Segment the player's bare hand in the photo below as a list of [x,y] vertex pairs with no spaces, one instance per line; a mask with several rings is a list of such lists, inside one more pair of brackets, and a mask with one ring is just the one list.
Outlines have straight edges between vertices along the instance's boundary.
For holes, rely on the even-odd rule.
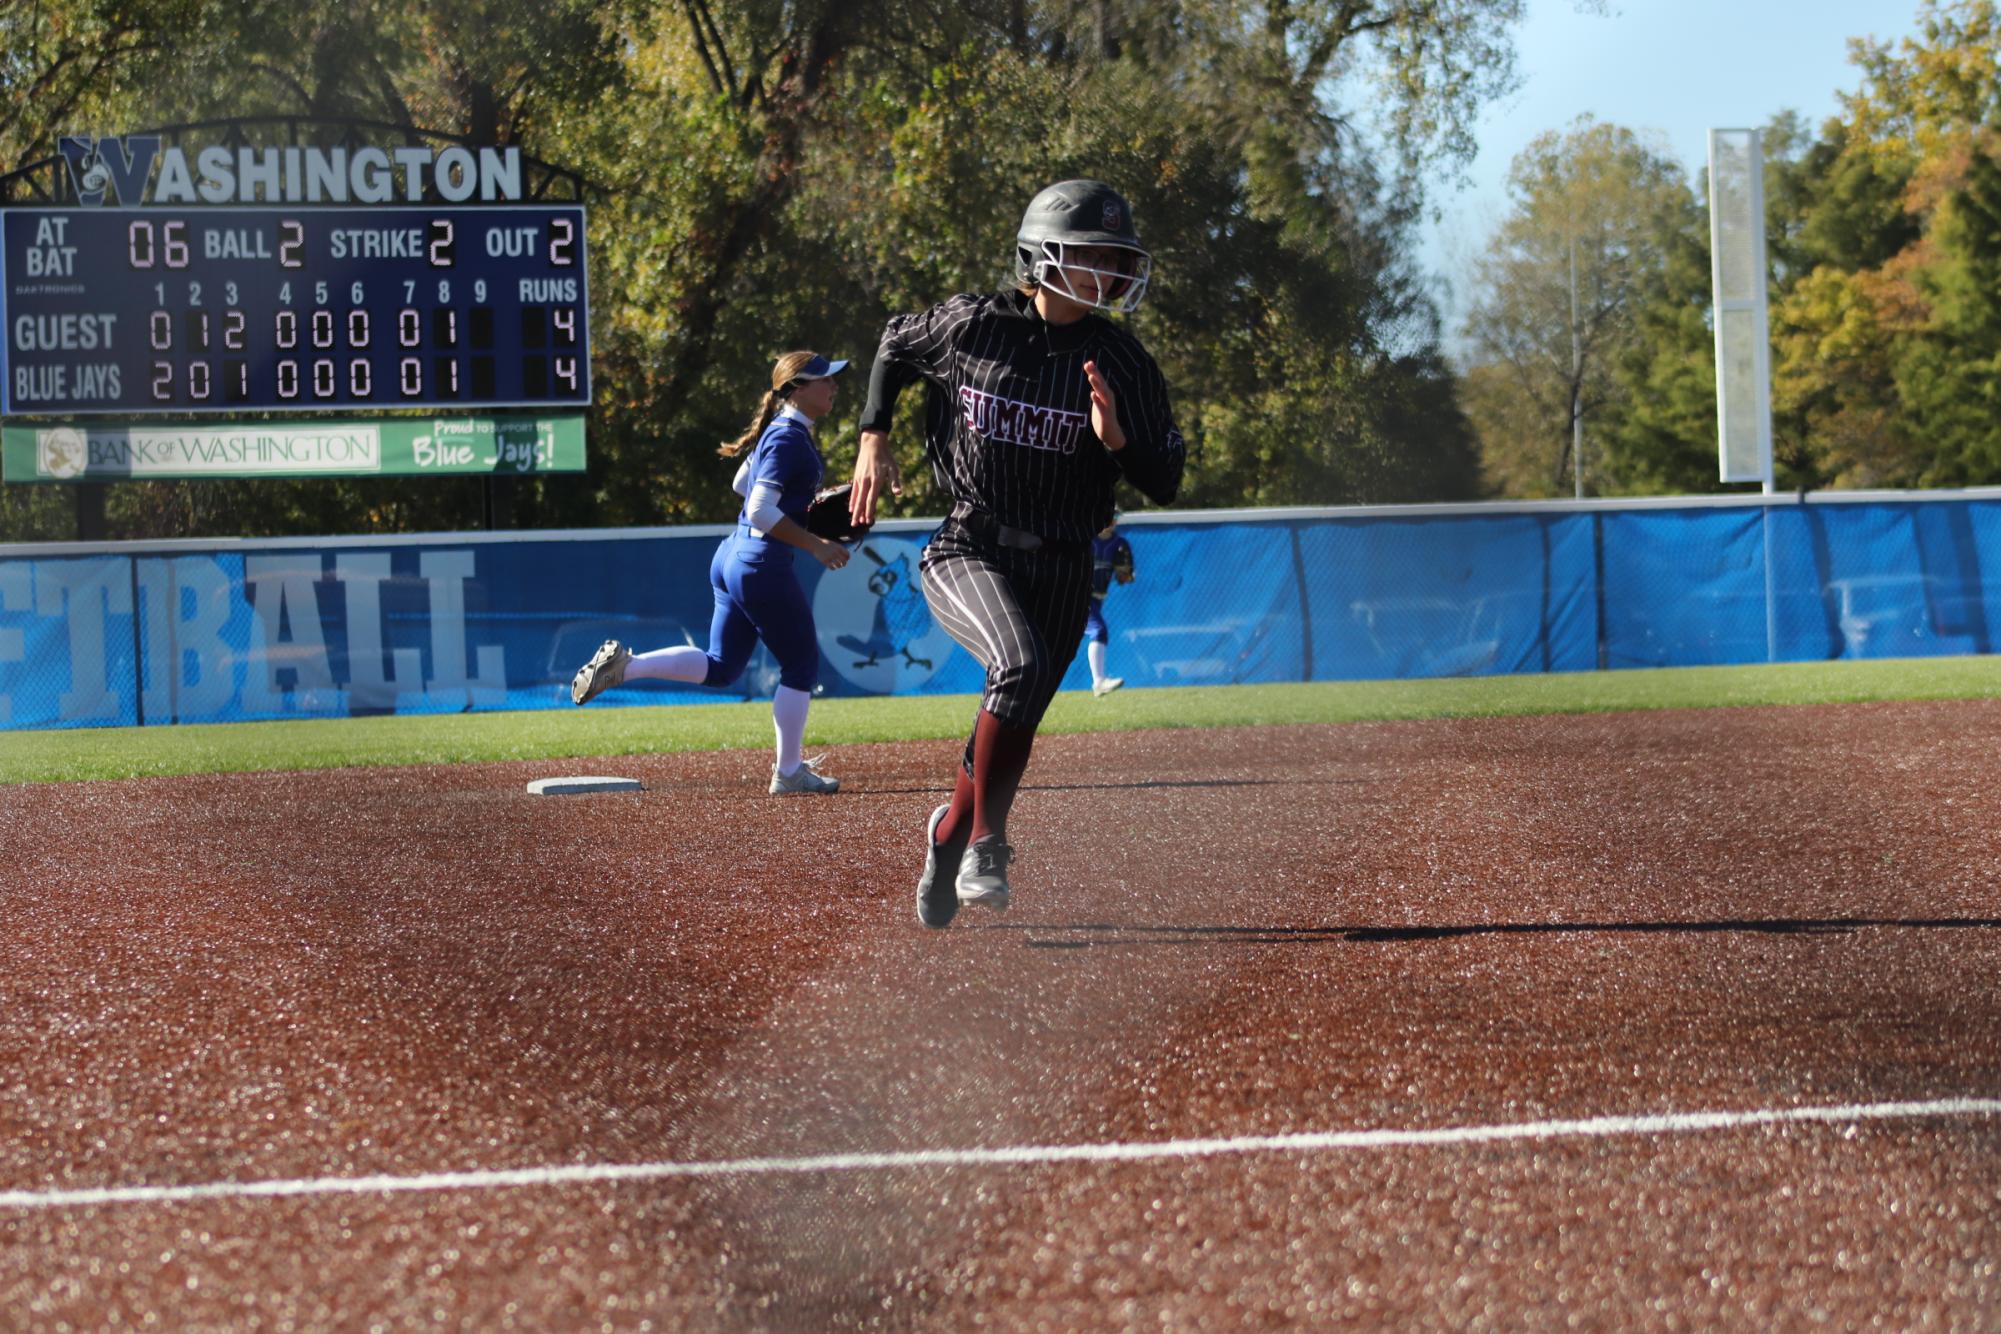
[[1094,361],[1086,361],[1083,368],[1089,382],[1091,395],[1091,422],[1094,431],[1106,448],[1115,452],[1125,447],[1127,442],[1117,414],[1115,397],[1110,385],[1100,372]]
[[887,432],[864,431],[860,438],[850,500],[850,516],[857,525],[874,523],[877,501],[886,493],[901,496],[900,472],[890,448]]
[[828,570],[839,570],[849,562],[850,554],[846,548],[840,544],[832,541],[822,540],[812,553]]

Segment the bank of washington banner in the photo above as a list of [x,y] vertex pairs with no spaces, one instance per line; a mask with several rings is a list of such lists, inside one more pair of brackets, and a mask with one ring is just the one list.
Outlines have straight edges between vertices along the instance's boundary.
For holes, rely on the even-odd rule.
[[7,483],[78,483],[138,480],[476,474],[518,475],[542,472],[582,472],[585,467],[585,418],[574,415],[475,416],[233,424],[129,422],[7,425],[0,434],[0,469]]

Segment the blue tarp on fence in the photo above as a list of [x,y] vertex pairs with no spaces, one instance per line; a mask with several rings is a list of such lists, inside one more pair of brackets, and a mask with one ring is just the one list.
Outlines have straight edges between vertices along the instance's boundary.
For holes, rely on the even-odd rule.
[[[1139,577],[1109,595],[1110,669],[1132,687],[1489,674],[1989,652],[2001,594],[1983,574],[2001,560],[2001,495],[1982,492],[1697,501],[1152,514],[1127,523]],[[706,571],[720,531],[714,529],[0,548],[0,728],[46,728],[568,706],[568,678],[605,637],[642,648],[706,642],[712,606]],[[916,572],[930,524],[883,524],[840,572],[801,558],[797,568],[815,608],[826,694],[977,692],[981,670],[928,616]],[[646,684],[610,691],[605,704],[768,696],[777,670],[763,650],[730,691]],[[1065,686],[1089,685],[1081,653]]]

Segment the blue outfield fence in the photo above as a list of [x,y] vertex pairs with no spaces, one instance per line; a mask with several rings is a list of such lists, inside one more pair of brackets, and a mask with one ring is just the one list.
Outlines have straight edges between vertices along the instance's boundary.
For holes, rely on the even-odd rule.
[[[2001,605],[1983,573],[2001,560],[2001,490],[1146,514],[1127,518],[1138,578],[1109,594],[1109,669],[1131,687],[1552,672],[1793,660],[1986,653]],[[603,639],[617,637],[641,649],[706,641],[712,606],[706,568],[724,528],[0,547],[0,728],[25,729],[568,706],[569,677]],[[839,573],[799,559],[821,639],[823,688],[828,695],[977,692],[982,670],[928,616],[916,569],[933,520],[881,524]],[[729,691],[647,683],[613,689],[592,707],[769,696],[778,677],[763,650]],[[1089,685],[1081,652],[1065,687]]]

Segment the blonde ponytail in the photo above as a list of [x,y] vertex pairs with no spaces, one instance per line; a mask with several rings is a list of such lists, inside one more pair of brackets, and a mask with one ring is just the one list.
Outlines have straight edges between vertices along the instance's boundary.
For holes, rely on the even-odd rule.
[[793,351],[778,357],[773,369],[770,388],[764,396],[750,426],[742,435],[719,446],[718,456],[734,458],[756,443],[772,420],[789,394],[794,377],[817,357],[814,351]]
[[750,426],[738,438],[719,444],[718,455],[722,457],[736,457],[756,443],[775,416],[783,399],[776,390],[766,392]]

